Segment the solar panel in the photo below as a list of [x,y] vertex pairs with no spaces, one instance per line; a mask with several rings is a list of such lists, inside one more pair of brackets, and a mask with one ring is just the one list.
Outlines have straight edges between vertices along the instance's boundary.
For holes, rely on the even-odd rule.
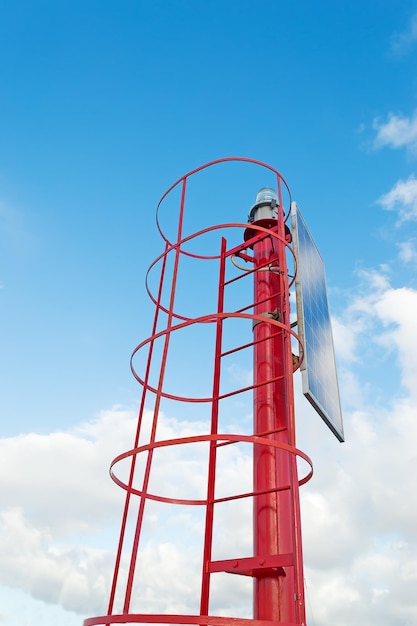
[[296,290],[298,332],[304,347],[304,359],[301,366],[303,393],[339,440],[344,441],[343,427],[332,332],[326,284],[324,263],[296,203],[292,202],[291,208],[294,249],[297,261]]

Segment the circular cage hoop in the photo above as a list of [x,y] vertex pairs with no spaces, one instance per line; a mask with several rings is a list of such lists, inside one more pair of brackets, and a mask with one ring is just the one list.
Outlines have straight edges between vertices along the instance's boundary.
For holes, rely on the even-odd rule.
[[309,472],[302,478],[298,480],[298,485],[302,486],[309,481],[313,474],[313,467],[311,459],[305,453],[293,446],[261,436],[252,435],[220,434],[205,434],[152,442],[135,448],[119,455],[112,462],[110,468],[110,476],[115,483],[129,493],[151,500],[165,503],[182,505],[203,506],[245,498],[254,497],[266,494],[290,490],[290,484],[271,489],[256,491],[219,498],[209,501],[204,499],[168,498],[136,489],[120,480],[114,473],[113,468],[124,459],[135,457],[140,453],[170,446],[207,442],[221,442],[221,444],[248,443],[270,447],[278,449],[301,458],[307,463],[310,468]]
[[289,186],[284,178],[278,170],[266,163],[261,161],[244,157],[226,157],[211,161],[192,170],[181,177],[169,187],[159,200],[156,211],[156,219],[157,227],[162,237],[167,244],[172,244],[165,234],[161,226],[159,216],[159,212],[163,202],[175,188],[182,184],[183,188],[182,192],[181,203],[185,204],[185,197],[184,199],[186,181],[193,176],[206,169],[224,163],[234,162],[246,163],[259,166],[268,170],[276,175],[278,188],[281,189],[281,183],[283,184],[287,192],[289,200],[289,208],[287,212],[284,211],[284,222],[287,221],[291,213],[291,192]]
[[200,615],[154,614],[136,614],[119,614],[88,618],[84,622],[84,626],[108,626],[111,624],[162,624],[175,625],[216,626],[305,626],[304,624],[285,622],[279,622],[267,620],[262,620],[242,618],[225,617],[225,616]]
[[[133,363],[133,359],[140,349],[160,338],[192,325],[203,323],[214,323],[219,320],[230,319],[248,319],[254,321],[266,323],[273,325],[284,330],[298,342],[300,353],[300,357],[295,365],[291,366],[294,373],[300,367],[303,360],[304,350],[301,340],[297,333],[290,327],[277,320],[270,318],[266,318],[263,315],[234,312],[235,313],[222,312],[209,315],[203,316],[184,322],[163,330],[151,336],[136,346],[132,354],[130,361],[130,365],[133,376],[140,383],[143,388],[157,396],[170,400],[192,403],[207,403],[213,401],[213,396],[197,397],[175,395],[164,391],[160,388],[155,388],[139,376],[134,367]],[[215,399],[220,400],[233,395],[256,388],[255,384],[219,396]],[[264,386],[276,381],[274,379],[270,379],[258,386]]]
[[[195,253],[191,253],[181,249],[183,244],[207,233],[213,232],[217,230],[235,228],[246,229],[248,225],[241,223],[226,223],[223,224],[211,226],[187,236],[176,244],[170,244],[150,265],[146,273],[145,284],[146,290],[150,299],[156,307],[165,313],[171,315],[175,318],[181,320],[191,320],[195,318],[185,316],[175,312],[162,305],[160,301],[154,296],[149,285],[149,279],[152,269],[155,268],[160,261],[164,261],[170,253],[178,251],[182,255],[199,260],[219,260],[222,254],[210,255],[199,255]],[[252,224],[250,229],[266,234],[285,246],[292,256],[294,265],[294,272],[288,285],[289,290],[293,285],[296,279],[297,267],[297,262],[295,252],[291,245],[280,235],[276,232],[259,225]],[[247,273],[253,273],[258,270],[252,269],[247,269],[237,264],[233,258],[236,255],[230,255],[231,261],[238,269]]]

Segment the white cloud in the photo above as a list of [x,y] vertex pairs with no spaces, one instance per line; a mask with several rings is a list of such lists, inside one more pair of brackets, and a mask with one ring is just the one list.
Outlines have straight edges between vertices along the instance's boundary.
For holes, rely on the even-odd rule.
[[108,476],[108,467],[111,459],[132,441],[135,421],[134,411],[115,409],[103,412],[93,421],[82,425],[70,432],[58,432],[47,435],[28,434],[0,440],[0,467],[2,479],[0,485],[0,582],[4,585],[25,590],[35,598],[44,602],[58,604],[68,611],[101,613],[107,599],[110,577],[114,559],[114,544],[111,550],[93,547],[95,537],[102,537],[108,527],[115,528],[121,516],[123,501],[121,490],[115,487]]
[[388,348],[396,347],[399,368],[402,373],[402,382],[412,397],[417,396],[416,382],[417,370],[417,334],[416,330],[417,308],[417,291],[405,287],[397,289],[390,289],[383,293],[375,304],[375,311],[386,328],[381,339]]
[[[387,362],[387,366],[393,367],[392,363],[395,358],[395,371],[400,373],[402,384],[411,398],[416,393],[417,363],[417,333],[415,321],[417,317],[417,291],[408,287],[393,288],[388,279],[389,268],[378,271],[360,271],[359,276],[362,283],[353,299],[345,310],[343,316],[339,317],[334,325],[336,351],[347,373],[347,379],[353,384],[355,371],[366,365],[366,358],[372,358],[372,353],[379,347],[383,347],[384,355],[377,357]],[[370,360],[369,367],[375,365]],[[385,378],[383,371],[381,381]]]
[[410,51],[417,41],[417,14],[413,15],[406,30],[394,34],[391,40],[391,49],[394,55],[398,56],[402,56],[406,54]]
[[417,179],[411,174],[407,180],[399,180],[389,192],[381,196],[377,202],[385,209],[393,211],[398,211],[400,223],[411,220],[417,220]]
[[364,330],[364,320],[362,319],[349,320],[349,324],[343,323],[341,319],[334,317],[332,319],[332,328],[335,347],[338,357],[341,361],[354,362],[357,358],[357,345],[356,347],[357,338]]
[[[104,522],[108,523],[119,518],[115,509],[121,502],[119,491],[108,478],[108,468],[113,457],[125,449],[127,441],[133,442],[134,412],[125,410],[115,409],[101,413],[99,418],[88,424],[82,424],[76,430],[68,432],[57,432],[46,435],[32,433],[0,440],[0,472],[9,479],[0,483],[0,501],[12,507],[19,507],[24,501],[25,509],[36,524],[54,529],[55,536],[60,538],[75,532],[94,532]],[[95,516],[90,515],[92,500],[95,505]]]
[[382,122],[379,118],[374,119],[373,123],[373,127],[376,132],[374,143],[375,148],[389,147],[394,149],[406,147],[412,151],[417,150],[417,110],[412,117],[397,115],[390,113],[386,122]]
[[415,623],[417,612],[412,588],[417,560],[416,524],[417,520],[417,503],[410,496],[413,490],[413,468],[416,458],[414,444],[417,434],[414,403],[408,399],[386,410],[376,407],[349,416],[349,439],[337,451],[327,448],[327,459],[315,458],[316,476],[302,492],[304,540],[307,581],[315,622],[322,624],[336,624],[343,626],[354,623],[370,626],[376,622],[385,625],[398,624],[399,615],[403,615],[404,623]]
[[399,252],[399,257],[402,262],[406,264],[417,264],[417,249],[415,243],[415,239],[413,238],[406,241],[402,242],[398,244]]
[[[346,443],[341,446],[326,444],[319,422],[303,414],[307,411],[301,404],[297,411],[301,445],[312,456],[315,468],[313,479],[301,490],[306,577],[311,619],[316,623],[343,626],[353,623],[370,626],[376,622],[388,626],[399,623],[414,624],[417,620],[417,607],[413,599],[417,564],[417,501],[412,496],[416,455],[417,424],[415,417],[417,366],[417,291],[409,288],[394,288],[389,283],[386,272],[361,272],[362,285],[339,321],[336,337],[351,327],[355,339],[341,353],[354,393],[343,404],[358,403],[355,411],[345,413]],[[396,397],[388,394],[380,398],[375,385],[368,386],[369,370],[376,367],[382,385],[398,370],[404,391]],[[390,357],[377,357],[380,349]]]
[[0,582],[5,585],[22,589],[43,602],[60,604],[64,609],[82,612],[102,610],[105,587],[109,587],[107,579],[104,585],[104,578],[109,578],[110,568],[113,561],[113,553],[95,549],[61,545],[54,541],[49,529],[38,525],[34,526],[25,517],[21,509],[8,508],[0,514]]
[[[390,286],[388,275],[390,270],[389,266],[383,265],[385,266],[380,266],[378,270],[373,269],[371,270],[362,269],[358,271],[358,278],[366,284],[366,289],[362,292],[366,294],[366,300],[371,302],[382,292],[389,288]],[[349,305],[350,309],[355,310],[360,310],[364,306],[365,300],[362,295],[357,293]],[[371,310],[365,306],[365,310]]]

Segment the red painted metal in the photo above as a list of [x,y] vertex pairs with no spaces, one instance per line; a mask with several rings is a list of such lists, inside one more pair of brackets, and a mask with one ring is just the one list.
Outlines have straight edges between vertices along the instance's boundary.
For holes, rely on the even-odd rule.
[[[280,236],[279,240],[262,235],[253,245],[254,261],[254,291],[255,313],[265,316],[265,321],[254,325],[254,430],[255,434],[269,433],[269,437],[288,445],[294,444],[295,438],[293,415],[292,369],[290,335],[287,330],[290,325],[288,274],[286,263],[285,227],[281,208],[279,208],[278,219],[268,224],[271,231],[276,230]],[[254,446],[254,492],[268,492],[254,499],[254,551],[256,556],[265,560],[271,555],[289,554],[295,556],[294,528],[299,529],[298,510],[294,510],[291,489],[281,489],[292,482],[293,475],[296,470],[291,461],[291,456],[283,449],[264,446]],[[298,580],[303,578],[302,572],[296,571],[294,557],[286,567],[271,568],[266,574],[263,570],[254,575],[254,617],[282,623],[302,623],[306,620],[303,611],[303,589],[298,589]],[[271,315],[279,319],[283,325],[277,334],[269,321]],[[302,567],[302,557],[296,567]],[[282,207],[282,198],[277,205]]]
[[[201,626],[273,626],[275,623],[265,620],[257,620],[216,616],[204,617],[200,615],[194,615],[188,614],[184,615],[170,614],[117,614],[109,616],[103,616],[92,618],[87,618],[84,622],[84,626],[91,626],[134,623],[135,624],[182,624],[187,625],[189,624]],[[286,626],[299,626],[296,623],[292,624],[287,623]]]
[[[125,492],[125,504],[107,615],[86,619],[83,626],[156,623],[165,624],[191,624],[221,626],[300,626],[305,624],[305,614],[299,502],[299,486],[308,481],[313,473],[309,457],[296,448],[292,373],[301,363],[293,364],[291,340],[300,341],[290,325],[289,289],[294,279],[289,278],[286,259],[294,257],[285,223],[290,212],[284,209],[283,190],[290,196],[288,186],[277,170],[259,161],[232,157],[211,162],[183,176],[164,194],[157,208],[157,225],[165,243],[165,250],[149,267],[145,289],[156,307],[151,336],[136,347],[132,356],[131,366],[133,374],[143,388],[136,433],[132,448],[118,455],[111,464],[110,476]],[[191,507],[204,511],[204,526],[200,591],[198,602],[199,615],[166,613],[163,609],[158,613],[146,613],[136,606],[136,579],[143,531],[150,502]],[[189,179],[203,170],[230,161],[257,166],[275,176],[279,208],[277,220],[213,225],[191,234],[184,232],[185,209]],[[167,386],[176,336],[188,329],[208,327],[214,330],[213,360],[203,373],[211,379],[211,393],[191,392],[176,394]],[[205,494],[195,498],[187,494],[155,493],[151,486],[157,455],[175,449],[179,452],[194,445],[206,445],[208,462]],[[220,506],[248,500],[253,501],[253,524],[246,531],[253,534],[253,554],[236,554],[235,558],[216,558],[215,533],[216,513]],[[209,262],[217,266],[218,283],[214,306],[203,315],[183,310],[177,303],[184,259]],[[253,580],[253,618],[216,616],[212,596],[212,578],[223,573]],[[243,489],[219,495],[219,458],[226,446],[251,445],[253,452],[253,490]],[[209,407],[208,430],[180,437],[162,438],[158,435],[163,402],[174,402],[178,406]],[[249,434],[221,431],[223,401],[241,397],[249,392],[253,393],[253,432]],[[253,352],[254,381],[223,390],[226,359]],[[160,218],[161,204],[175,191],[180,191],[176,240],[172,242],[163,231]],[[190,251],[187,246],[206,234],[217,232],[219,236],[218,247],[213,253],[203,255]],[[224,339],[226,328],[232,323],[246,323],[248,333],[232,345]],[[229,290],[241,285],[247,298],[245,303],[229,305]],[[157,294],[153,293],[149,277],[156,269],[160,270]],[[297,457],[309,466],[303,478],[298,477]],[[241,234],[230,246],[224,233],[232,232]],[[144,355],[144,365],[137,372],[137,357]],[[243,272],[234,261],[239,258],[246,266]],[[127,464],[128,471],[124,479],[119,469]],[[151,413],[150,423],[145,427],[145,413]],[[230,275],[230,266],[236,274]]]

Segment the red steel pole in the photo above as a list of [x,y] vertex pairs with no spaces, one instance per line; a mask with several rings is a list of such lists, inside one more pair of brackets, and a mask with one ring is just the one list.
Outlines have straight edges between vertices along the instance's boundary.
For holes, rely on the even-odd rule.
[[[291,353],[290,339],[287,331],[270,322],[272,318],[289,325],[289,297],[284,244],[275,237],[266,235],[261,237],[253,246],[254,262],[254,288],[255,314],[265,316],[265,322],[254,323],[254,434],[267,437],[286,444],[293,444],[291,417],[292,397],[288,397],[290,388],[286,377],[293,375],[289,368]],[[254,444],[254,491],[261,493],[254,500],[254,556],[261,562],[270,555],[288,555],[288,567],[270,568],[259,572],[254,581],[254,619],[297,624],[296,592],[294,572],[294,513],[290,488],[293,466],[289,452],[274,447]],[[278,223],[277,212],[283,209],[263,206],[259,211],[255,204],[253,223],[279,231],[281,226],[284,233],[284,225]]]

